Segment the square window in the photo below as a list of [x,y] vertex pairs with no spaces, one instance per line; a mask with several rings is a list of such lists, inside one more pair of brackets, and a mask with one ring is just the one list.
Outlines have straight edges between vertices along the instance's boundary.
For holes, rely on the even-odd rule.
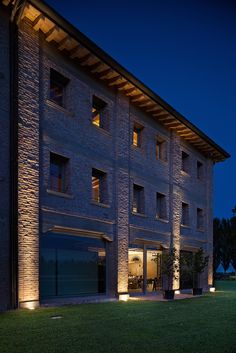
[[65,103],[65,89],[69,81],[69,79],[68,79],[53,69],[51,69],[50,72],[50,100],[57,104],[58,105],[64,107]]
[[163,138],[159,137],[157,137],[156,142],[156,159],[164,161],[167,161],[167,143]]
[[197,161],[197,179],[203,179],[203,164],[199,161]]
[[182,203],[182,217],[181,224],[184,225],[188,226],[189,224],[189,205],[185,203]]
[[203,210],[199,208],[197,208],[197,229],[202,230],[204,227],[204,217]]
[[106,111],[107,103],[106,103],[99,98],[95,96],[93,96],[92,107],[92,124],[99,127],[107,130],[109,129],[109,125],[108,112]]
[[59,155],[52,153],[50,153],[50,189],[57,192],[66,193],[68,190],[68,183],[67,172],[69,159]]
[[132,211],[135,213],[144,213],[144,188],[141,186],[134,184],[133,185],[133,198]]
[[134,123],[133,131],[132,142],[133,146],[138,147],[140,148],[142,143],[142,141],[141,140],[143,127],[140,125],[136,123]]
[[182,151],[182,171],[187,172],[185,173],[189,173],[190,168],[189,161],[190,163],[189,159],[189,155],[186,152]]
[[166,197],[165,195],[160,193],[156,193],[156,217],[162,219],[167,219],[166,199]]
[[92,168],[92,199],[94,202],[106,204],[108,203],[107,181],[107,174],[102,171]]

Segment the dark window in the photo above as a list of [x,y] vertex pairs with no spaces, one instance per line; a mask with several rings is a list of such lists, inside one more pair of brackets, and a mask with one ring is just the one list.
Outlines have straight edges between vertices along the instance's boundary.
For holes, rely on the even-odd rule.
[[133,200],[132,211],[135,213],[144,213],[144,188],[141,186],[134,184],[133,185]]
[[134,123],[133,131],[132,142],[133,146],[137,147],[141,147],[142,143],[142,132],[143,128],[140,124]]
[[50,189],[58,192],[62,192],[64,193],[68,191],[68,176],[67,178],[68,170],[68,163],[69,159],[53,153],[50,153]]
[[185,203],[182,203],[182,217],[181,224],[184,225],[188,226],[189,224],[189,205]]
[[51,69],[50,72],[50,100],[57,104],[58,105],[64,107],[65,105],[65,89],[69,81],[69,79],[68,79],[53,69]]
[[92,171],[92,200],[96,202],[101,203],[107,204],[108,202],[107,182],[107,174],[99,170],[93,168]]
[[197,178],[199,179],[203,179],[203,164],[199,161],[197,161]]
[[102,239],[98,239],[80,236],[73,236],[62,234],[55,234],[51,233],[42,235],[40,243],[41,248],[40,255],[40,289],[42,298],[73,296],[93,295],[106,292],[106,244]]
[[203,210],[199,208],[197,208],[197,229],[201,230],[202,229],[204,228],[204,217]]
[[106,103],[97,97],[95,96],[93,96],[92,107],[92,121],[93,125],[95,125],[101,128],[108,130],[109,128],[109,120],[108,113],[106,109],[107,105],[107,103]]
[[163,139],[161,137],[157,137],[156,144],[156,159],[162,160],[165,161],[167,160],[167,142]]
[[189,156],[186,152],[182,151],[182,171],[187,172],[185,173],[189,173],[190,166],[189,165]]
[[164,219],[168,218],[167,217],[166,202],[166,196],[164,194],[158,193],[156,195],[156,203],[157,201],[156,208],[156,214],[157,218]]

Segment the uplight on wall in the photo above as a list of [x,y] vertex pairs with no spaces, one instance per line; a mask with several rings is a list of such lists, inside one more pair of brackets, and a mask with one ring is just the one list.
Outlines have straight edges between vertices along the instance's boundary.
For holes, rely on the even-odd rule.
[[212,287],[208,290],[211,292],[215,292],[215,287]]
[[119,294],[119,301],[127,301],[129,298],[129,294]]

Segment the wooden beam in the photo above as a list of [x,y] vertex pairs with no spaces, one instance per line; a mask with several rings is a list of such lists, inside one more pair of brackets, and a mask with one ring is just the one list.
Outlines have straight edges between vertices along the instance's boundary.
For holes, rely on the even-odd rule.
[[45,19],[45,16],[42,14],[40,14],[34,21],[32,25],[35,31],[39,31],[40,28],[43,21],[44,23]]
[[154,117],[159,118],[157,119],[161,122],[168,121],[173,121],[175,120],[171,117],[170,117],[168,113],[163,113],[165,114],[157,114],[159,115],[153,114]]
[[79,63],[83,66],[86,65],[86,64],[88,61],[89,60],[93,57],[93,54],[89,53],[83,56],[78,58],[77,61]]
[[181,128],[181,126],[182,126],[180,122],[176,121],[172,122],[168,122],[164,124],[167,126],[169,127],[167,128],[172,128],[173,129],[177,128]]
[[52,27],[46,34],[46,41],[48,42],[52,41],[55,37],[55,34],[59,32],[59,29],[56,25]]
[[59,42],[58,50],[59,49],[61,51],[65,49],[67,45],[68,42],[72,42],[72,40],[70,36],[68,34],[64,39]]
[[132,103],[139,102],[143,102],[144,99],[145,101],[145,96],[142,94],[141,94],[137,96],[134,96],[133,100],[132,98],[131,101]]
[[158,113],[163,111],[163,110],[159,105],[155,104],[154,104],[153,108],[147,109],[146,112],[154,112]]
[[92,73],[96,73],[98,68],[102,65],[104,64],[100,61],[98,62],[93,64],[89,66],[89,68]]
[[147,97],[146,99],[139,102],[137,102],[137,104],[140,108],[144,108],[148,106],[150,106],[150,104],[151,104],[149,99]]
[[117,87],[118,90],[122,90],[126,88],[124,87],[130,83],[128,81],[124,81],[124,82],[118,84]]
[[98,73],[97,76],[99,79],[104,79],[106,78],[108,74],[110,74],[114,72],[110,67],[109,69],[103,70],[103,71]]
[[116,82],[120,80],[123,78],[119,75],[117,76],[107,80],[108,85],[111,86],[115,85],[118,83]]
[[125,89],[125,94],[128,96],[130,96],[133,92],[137,90],[137,88],[136,87],[132,87],[130,88],[126,90]]
[[83,46],[79,44],[77,46],[70,51],[70,55],[69,55],[71,59],[73,59],[78,56],[78,55],[83,48]]

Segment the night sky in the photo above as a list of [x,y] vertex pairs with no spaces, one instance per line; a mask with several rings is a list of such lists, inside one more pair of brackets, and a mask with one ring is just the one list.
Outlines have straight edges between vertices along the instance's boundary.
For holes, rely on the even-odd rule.
[[218,217],[228,217],[232,215],[231,209],[236,203],[236,124],[234,104],[236,100],[236,1],[232,0],[175,0],[118,1],[94,0],[87,1],[83,0],[46,0],[50,5],[122,65],[197,126],[217,143],[231,154],[231,158],[226,161],[215,166],[214,189],[214,215]]

